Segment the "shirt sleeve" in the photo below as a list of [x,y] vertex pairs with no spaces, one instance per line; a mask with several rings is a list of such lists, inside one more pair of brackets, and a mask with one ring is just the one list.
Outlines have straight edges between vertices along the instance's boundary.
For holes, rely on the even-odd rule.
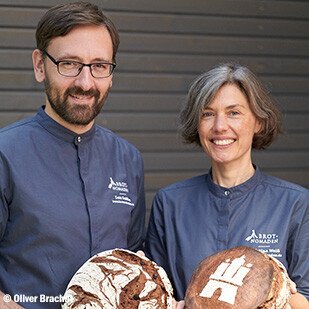
[[9,214],[8,207],[10,196],[11,189],[10,189],[7,164],[6,161],[0,153],[0,240],[1,240],[4,234]]
[[[164,193],[161,189],[156,195],[153,202],[145,243],[145,253],[147,257],[155,262],[163,268],[166,272],[168,277],[172,284],[174,291],[174,296],[177,301],[182,299],[185,292],[185,281],[180,278],[176,270],[178,267],[175,254],[179,252],[177,248],[177,242],[174,237],[172,230],[174,228],[171,221],[172,215],[168,212],[166,208],[170,209]],[[167,249],[173,247],[172,251]]]
[[150,216],[145,244],[145,252],[146,256],[153,260],[165,269],[167,269],[166,257],[165,232],[164,216],[163,212],[162,205],[159,195],[157,194],[154,199]]
[[309,190],[306,190],[301,196],[297,202],[297,206],[293,215],[293,219],[291,225],[291,235],[288,243],[287,252],[287,256],[289,265],[288,268],[288,272],[290,277],[296,284],[298,292],[302,293],[309,300]]
[[146,209],[145,200],[144,181],[144,177],[143,164],[141,160],[141,167],[138,190],[137,191],[137,201],[135,206],[131,214],[131,220],[128,232],[128,249],[135,252],[139,250],[143,250],[143,244],[145,236],[145,219]]

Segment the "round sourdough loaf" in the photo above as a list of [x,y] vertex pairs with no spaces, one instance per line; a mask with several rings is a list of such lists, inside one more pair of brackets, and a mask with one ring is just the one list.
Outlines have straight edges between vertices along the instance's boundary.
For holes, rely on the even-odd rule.
[[97,308],[112,309],[118,308],[123,309],[171,309],[173,300],[171,284],[164,270],[156,264],[148,259],[130,251],[122,249],[114,249],[97,254],[88,260],[75,274],[69,283],[64,296],[65,302],[62,306],[63,309],[85,309],[89,308],[93,309]]
[[186,292],[185,301],[185,308],[194,309],[200,309],[204,308],[213,309],[228,309],[235,308],[239,309],[272,308],[280,309],[285,308],[288,303],[290,295],[290,280],[284,266],[277,260],[253,248],[242,246],[219,252],[203,260],[196,269],[192,277]]

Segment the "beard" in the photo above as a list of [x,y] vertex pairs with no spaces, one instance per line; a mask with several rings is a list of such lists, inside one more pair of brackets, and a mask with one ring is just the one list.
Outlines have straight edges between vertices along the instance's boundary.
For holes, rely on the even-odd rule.
[[[45,92],[52,109],[64,120],[68,123],[75,125],[87,125],[97,117],[101,110],[109,93],[109,88],[104,94],[100,99],[100,92],[96,89],[92,89],[85,91],[81,88],[76,86],[68,87],[62,95],[59,90],[52,85],[47,77],[45,80]],[[93,96],[94,101],[91,105],[87,104],[70,104],[68,100],[69,96],[75,96]]]

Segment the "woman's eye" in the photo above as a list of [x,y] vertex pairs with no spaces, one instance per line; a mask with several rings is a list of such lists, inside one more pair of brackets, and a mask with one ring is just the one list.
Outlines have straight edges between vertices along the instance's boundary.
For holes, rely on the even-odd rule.
[[208,118],[206,117],[212,117],[214,114],[212,112],[208,112],[206,111],[202,113],[202,117]]

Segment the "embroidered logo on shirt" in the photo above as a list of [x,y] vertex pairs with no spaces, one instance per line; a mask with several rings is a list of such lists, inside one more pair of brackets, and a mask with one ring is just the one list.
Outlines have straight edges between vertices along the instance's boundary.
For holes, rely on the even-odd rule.
[[117,204],[125,204],[130,206],[134,206],[134,204],[131,200],[127,195],[129,192],[128,186],[126,182],[115,181],[111,176],[110,178],[110,182],[108,186],[108,190],[109,189],[116,192],[112,200],[112,203]]
[[236,297],[238,288],[243,285],[243,281],[245,277],[249,272],[252,266],[249,262],[246,266],[242,266],[245,264],[245,255],[240,257],[233,260],[231,263],[229,258],[224,262],[219,265],[214,273],[210,277],[210,279],[200,294],[201,297],[211,298],[214,295],[215,291],[219,289],[221,293],[218,300],[234,305]]
[[279,235],[274,233],[257,233],[255,229],[252,229],[252,230],[251,234],[246,237],[244,240],[252,245],[254,245],[258,247],[256,248],[264,253],[265,253],[277,258],[282,256],[282,255],[279,248],[274,248],[278,243],[279,245]]
[[112,177],[110,177],[110,182],[108,186],[109,189],[116,191],[122,191],[127,193],[129,192],[127,183],[123,182],[114,181]]
[[279,242],[279,238],[277,234],[267,233],[269,234],[263,233],[256,233],[256,232],[253,228],[251,235],[250,235],[245,239],[247,242],[261,244],[274,244]]

